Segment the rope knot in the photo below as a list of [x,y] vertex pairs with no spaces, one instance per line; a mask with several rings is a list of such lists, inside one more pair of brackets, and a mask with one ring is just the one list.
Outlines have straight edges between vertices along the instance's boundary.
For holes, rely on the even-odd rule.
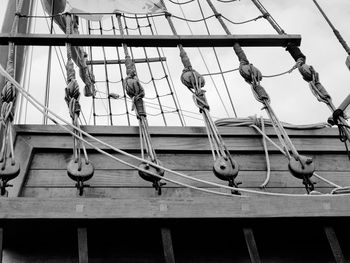
[[298,69],[302,76],[305,81],[309,82],[313,81],[315,73],[316,73],[312,66],[310,66],[305,63],[299,65]]
[[65,90],[66,95],[65,96],[65,100],[68,106],[70,115],[72,119],[74,119],[76,114],[79,116],[81,109],[81,107],[79,101],[80,93],[78,83],[75,79],[69,82]]
[[1,93],[1,101],[9,103],[15,101],[16,97],[16,91],[12,83],[8,81],[6,81],[6,83]]
[[[146,116],[146,112],[144,106],[143,99],[145,95],[144,89],[137,78],[136,74],[131,74],[126,77],[124,83],[125,88],[128,95],[132,100],[133,104],[132,105],[132,110],[136,110],[138,117],[141,116]],[[130,72],[133,73],[135,72]]]
[[201,88],[205,86],[205,80],[203,76],[201,74],[194,70],[185,68],[181,76],[181,81],[187,88],[196,90]]
[[259,84],[259,83],[262,79],[262,75],[260,71],[252,64],[247,63],[243,62],[244,63],[240,63],[239,71],[241,76],[245,79],[245,81],[251,84],[255,84],[253,83]]

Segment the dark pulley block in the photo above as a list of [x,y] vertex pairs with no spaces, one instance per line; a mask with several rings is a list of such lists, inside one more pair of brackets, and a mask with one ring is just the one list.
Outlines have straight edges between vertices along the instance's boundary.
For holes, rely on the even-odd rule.
[[0,193],[2,196],[6,194],[6,187],[12,186],[8,184],[9,181],[15,178],[19,175],[20,171],[20,166],[18,161],[16,161],[12,162],[10,158],[7,158],[7,159],[0,163],[0,181],[1,179],[0,188]]
[[315,166],[313,161],[312,158],[301,155],[300,155],[298,160],[291,158],[288,165],[289,169],[293,176],[299,179],[303,180],[303,183],[308,193],[314,190],[314,184],[310,179],[312,176],[315,170]]
[[220,157],[215,160],[213,167],[213,171],[216,177],[220,179],[225,181],[229,181],[233,180],[237,177],[239,170],[239,166],[237,162],[235,160],[223,157]]
[[[152,182],[154,187],[160,196],[161,192],[161,187],[166,184],[160,182],[161,178],[155,176],[152,174],[156,174],[162,177],[163,175],[164,177],[164,170],[153,166],[151,164],[145,163],[141,163],[138,167],[146,171],[139,171],[139,174],[141,178],[149,182]],[[158,164],[161,165],[159,162],[158,160]]]
[[289,169],[293,176],[294,176],[299,179],[304,179],[305,177],[310,178],[313,174],[315,170],[315,166],[313,161],[312,158],[301,155],[300,156],[300,160],[296,160],[295,158],[291,158],[289,162]]
[[89,186],[84,184],[84,183],[92,178],[94,173],[94,167],[91,163],[87,163],[83,157],[81,165],[79,165],[79,162],[72,159],[68,164],[67,167],[67,173],[69,177],[73,180],[77,182],[76,185],[77,189],[79,190],[79,194],[82,195],[84,187],[88,187]]

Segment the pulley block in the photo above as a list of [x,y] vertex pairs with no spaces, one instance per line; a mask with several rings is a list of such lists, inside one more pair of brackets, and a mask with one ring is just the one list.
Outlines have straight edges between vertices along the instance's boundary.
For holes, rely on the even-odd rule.
[[291,158],[289,162],[289,169],[293,176],[294,176],[299,179],[304,179],[305,177],[310,178],[313,174],[315,170],[315,166],[313,161],[312,158],[301,155],[300,154],[300,159],[298,160]]
[[15,178],[19,175],[20,171],[20,167],[19,162],[16,162],[16,160],[13,164],[9,157],[5,162],[0,162],[0,192],[1,196],[4,196],[6,193],[6,187],[9,187],[12,186],[8,184],[8,180],[9,181]]
[[304,80],[309,82],[313,80],[313,72],[311,66],[308,65],[304,63],[305,64],[303,64],[298,67],[299,71],[303,77]]
[[[262,75],[259,69],[258,69],[254,66],[251,64],[241,64],[239,68],[240,75],[248,82],[251,83],[255,80],[257,81],[261,81],[262,79]],[[253,78],[254,76],[254,80]]]
[[291,158],[290,162],[289,163],[289,169],[293,176],[304,181],[303,182],[308,193],[314,190],[314,184],[310,179],[313,174],[315,170],[315,165],[312,159],[312,158],[301,155],[300,155],[298,160]]
[[201,88],[205,86],[205,80],[203,76],[201,74],[194,70],[184,70],[181,76],[181,80],[184,85],[190,89],[196,89],[197,87],[193,85],[198,85],[198,88]]
[[225,181],[229,181],[234,180],[237,176],[239,171],[239,167],[238,163],[234,160],[229,158],[221,157],[220,157],[215,160],[213,167],[213,171],[216,177],[220,179]]
[[94,169],[93,165],[89,162],[89,163],[86,162],[84,158],[82,158],[81,166],[80,164],[79,166],[79,162],[72,159],[68,164],[67,167],[67,173],[69,177],[73,180],[77,182],[76,185],[77,189],[79,190],[79,194],[82,195],[84,187],[89,187],[83,183],[85,182],[92,178],[94,173]]
[[153,175],[154,174],[156,174],[160,176],[164,176],[164,170],[157,168],[147,163],[141,163],[138,167],[146,171],[139,171],[139,174],[141,178],[149,182],[152,182],[154,187],[160,196],[161,193],[161,187],[166,184],[160,182],[161,178],[159,178]]

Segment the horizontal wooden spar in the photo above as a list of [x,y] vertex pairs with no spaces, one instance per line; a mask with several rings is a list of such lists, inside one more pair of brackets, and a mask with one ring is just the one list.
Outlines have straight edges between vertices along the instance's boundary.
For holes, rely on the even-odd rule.
[[188,198],[184,197],[172,198],[157,197],[136,199],[84,198],[0,198],[0,219],[86,219],[109,218],[261,218],[304,217],[350,217],[350,196],[342,196],[322,197],[318,196],[284,197],[271,197],[261,196],[244,198],[236,197],[219,197],[208,195],[197,198]]
[[[126,60],[124,59],[120,59],[116,60],[90,60],[86,62],[88,66],[89,65],[102,65],[109,64],[107,65],[121,64],[125,64]],[[161,62],[166,61],[166,57],[161,57],[157,58],[133,59],[133,62],[137,64],[138,63],[144,63]]]
[[36,34],[11,34],[5,33],[0,35],[0,45],[6,45],[10,42],[20,45],[43,46],[63,46],[67,43],[77,46],[121,46],[123,43],[133,47],[175,47],[181,43],[184,47],[231,47],[233,44],[238,42],[241,46],[255,47],[263,47],[280,46],[285,47],[289,42],[299,46],[301,42],[301,35],[210,35],[198,35],[194,36],[190,35],[172,36],[174,35],[160,35],[156,36],[148,35],[131,35],[127,36],[113,35],[64,35]]

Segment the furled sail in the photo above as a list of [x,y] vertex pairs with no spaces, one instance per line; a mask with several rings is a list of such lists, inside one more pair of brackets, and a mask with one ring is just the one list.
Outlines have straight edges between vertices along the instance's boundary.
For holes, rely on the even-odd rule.
[[[78,15],[86,19],[93,20],[101,20],[103,16],[101,15],[93,15],[96,14],[113,13],[118,12],[127,13],[142,14],[163,12],[164,8],[159,0],[55,0],[55,8],[54,13],[70,12]],[[45,9],[49,14],[51,9],[51,0],[44,0]]]

